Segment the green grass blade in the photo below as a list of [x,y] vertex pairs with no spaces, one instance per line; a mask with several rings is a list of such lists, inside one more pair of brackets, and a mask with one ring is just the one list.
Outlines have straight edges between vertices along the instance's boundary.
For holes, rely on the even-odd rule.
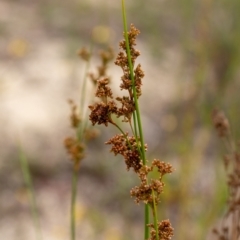
[[36,239],[38,240],[42,240],[42,236],[40,226],[39,215],[37,209],[36,203],[36,199],[34,189],[32,182],[32,179],[29,167],[28,162],[23,150],[22,149],[20,145],[19,147],[19,155],[20,163],[24,180],[25,184],[27,188],[29,199],[31,206],[31,212],[34,224],[36,235]]
[[76,206],[77,187],[78,172],[78,168],[76,168],[74,167],[72,175],[72,186],[71,203],[71,240],[75,240],[76,238]]

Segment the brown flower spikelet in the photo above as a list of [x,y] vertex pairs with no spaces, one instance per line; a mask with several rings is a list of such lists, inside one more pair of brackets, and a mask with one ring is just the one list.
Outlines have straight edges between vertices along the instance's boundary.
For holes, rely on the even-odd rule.
[[79,50],[78,54],[83,60],[88,61],[89,61],[90,57],[90,54],[88,50],[84,47],[83,48]]
[[98,85],[97,90],[95,96],[101,98],[105,98],[110,97],[108,98],[113,98],[112,90],[111,89],[108,85],[109,84],[109,80],[106,76],[106,78],[104,78],[100,80],[98,80]]
[[[124,89],[129,91],[130,97],[131,98],[133,98],[132,93],[132,85],[133,85],[130,74],[130,70],[128,62],[127,54],[126,49],[126,41],[122,40],[119,45],[120,47],[123,51],[120,51],[116,59],[115,64],[121,67],[123,72],[123,76],[121,78],[122,82],[120,85],[120,89],[122,90]],[[136,42],[136,38],[140,32],[138,29],[136,29],[132,24],[128,33],[128,36],[130,48],[131,59],[133,66],[137,57],[141,54],[139,51],[135,49]],[[142,83],[141,79],[144,77],[144,73],[141,68],[141,65],[139,64],[134,71],[134,84],[136,88],[137,97],[141,96],[141,87]]]
[[240,156],[239,149],[236,149],[236,144],[234,140],[231,135],[229,122],[225,115],[223,111],[219,110],[214,110],[213,115],[213,122],[218,134],[220,138],[223,138],[227,152],[224,156],[224,164],[227,177],[228,192],[227,209],[226,213],[224,215],[218,228],[213,229],[213,232],[217,235],[218,239],[222,239],[226,240],[231,239],[236,239],[240,234],[240,230],[237,218],[235,217],[239,216],[240,202],[239,194],[240,188]]
[[157,167],[158,171],[161,175],[161,177],[166,174],[168,173],[172,173],[173,172],[173,168],[171,164],[167,163],[164,162],[157,159],[154,159],[152,162],[152,167]]
[[66,148],[68,152],[71,157],[72,161],[77,162],[84,158],[84,152],[85,148],[83,144],[78,141],[77,139],[71,137],[67,137],[64,142],[65,148]]
[[77,112],[77,107],[73,100],[69,99],[68,101],[71,107],[71,113],[70,117],[71,125],[73,128],[77,128],[79,125],[80,121],[80,117],[78,113]]
[[[105,143],[108,145],[112,145],[112,147],[110,151],[114,153],[115,155],[120,154],[124,157],[127,168],[128,171],[132,167],[136,173],[137,173],[142,166],[142,162],[141,157],[139,153],[136,141],[134,136],[130,137],[129,137],[127,133],[124,135],[122,134],[116,135],[110,139]],[[145,144],[145,151],[147,150],[147,146]]]
[[224,112],[217,109],[216,108],[213,112],[212,117],[214,125],[218,133],[219,137],[226,137],[229,133],[229,124],[228,120],[225,115]]
[[90,105],[89,107],[91,111],[89,118],[93,125],[97,124],[96,123],[100,125],[103,124],[108,127],[108,123],[113,123],[112,119],[111,118],[111,114],[117,112],[117,108],[115,103],[114,101],[110,101],[106,104],[102,102],[98,103],[97,103],[94,105]]
[[107,77],[106,73],[109,62],[113,59],[114,55],[112,48],[108,48],[108,49],[99,53],[101,61],[101,65],[97,67],[98,72],[97,74],[91,73],[90,72],[89,76],[92,81],[94,85],[96,85],[98,80],[102,79]]
[[[158,230],[159,240],[170,240],[172,238],[173,234],[173,230],[174,230],[169,220],[164,220],[160,222],[158,222]],[[156,240],[156,231],[154,227],[154,224],[150,224],[147,226],[151,228],[151,233],[150,231],[151,237],[149,240]]]

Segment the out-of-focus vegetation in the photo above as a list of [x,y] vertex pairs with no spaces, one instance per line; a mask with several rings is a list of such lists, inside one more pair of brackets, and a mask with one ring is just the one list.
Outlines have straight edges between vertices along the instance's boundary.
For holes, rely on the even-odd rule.
[[[178,0],[173,1],[159,0],[127,1],[128,21],[135,24],[141,31],[140,40],[143,61],[145,52],[151,57],[149,66],[143,66],[146,70],[146,76],[142,88],[151,89],[151,92],[144,92],[148,104],[142,100],[142,112],[150,122],[146,120],[145,131],[151,133],[151,124],[156,124],[159,133],[152,136],[155,146],[149,149],[148,155],[172,162],[176,170],[168,180],[165,193],[160,206],[159,216],[170,219],[175,227],[175,240],[205,239],[208,233],[224,211],[227,192],[223,170],[221,145],[217,143],[217,139],[211,123],[211,112],[216,107],[221,107],[230,119],[234,139],[240,139],[239,116],[240,102],[239,98],[240,86],[239,76],[240,50],[239,46],[240,38],[240,0]],[[122,29],[120,1],[46,0],[39,1],[21,0],[2,0],[0,4],[6,11],[0,18],[0,48],[3,53],[0,57],[1,64],[7,61],[18,68],[24,66],[24,56],[31,52],[31,44],[35,41],[40,42],[63,41],[67,49],[61,57],[68,59],[75,58],[76,50],[83,45],[88,45],[93,35],[96,50],[109,44],[117,49],[118,40],[122,38]],[[103,131],[101,137],[89,146],[87,161],[80,170],[79,185],[79,198],[92,203],[87,206],[80,206],[77,214],[79,218],[78,226],[80,235],[81,229],[88,221],[95,231],[87,230],[92,238],[117,239],[137,239],[141,236],[142,212],[129,199],[129,190],[137,181],[126,173],[121,159],[114,158],[110,161],[106,161],[111,155],[102,150],[102,146],[110,134]],[[41,151],[55,152],[59,149],[40,149],[39,152],[31,153],[30,164],[37,186],[43,188],[45,182],[53,182],[57,179],[65,184],[62,190],[66,194],[66,185],[70,184],[70,167],[65,155],[57,160],[56,168],[46,169],[45,159],[37,158]],[[0,170],[0,189],[9,189],[3,193],[17,192],[17,204],[23,208],[27,208],[19,189],[23,188],[23,181],[19,173],[17,161],[17,144],[0,139],[0,145],[9,148],[8,160],[5,154],[0,161],[7,161]],[[161,88],[162,75],[156,75],[154,79],[148,79],[148,69],[159,69],[168,61],[170,65],[167,70],[173,72],[176,77],[174,84],[174,94],[163,106],[161,102],[161,94],[153,90]],[[14,212],[5,211],[3,203],[0,209],[2,218],[1,223],[12,216]],[[33,11],[32,22],[24,22],[24,10]],[[40,146],[46,147],[44,136],[38,134],[32,141],[38,142]],[[124,228],[129,230],[124,234],[110,225],[115,221]],[[0,77],[0,94],[4,95],[5,88],[2,71]],[[18,19],[19,25],[11,24]],[[0,108],[1,114],[4,114],[4,108]],[[13,16],[8,9],[13,9]],[[7,125],[11,126],[11,118]],[[72,73],[69,78],[76,76]],[[59,118],[58,123],[64,121]],[[38,195],[38,187],[35,194]]]

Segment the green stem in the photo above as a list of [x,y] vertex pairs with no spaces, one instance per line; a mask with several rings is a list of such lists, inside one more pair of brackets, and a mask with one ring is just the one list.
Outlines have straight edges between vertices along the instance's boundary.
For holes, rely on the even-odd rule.
[[72,180],[72,186],[71,203],[71,240],[75,240],[76,232],[76,215],[75,217],[76,209],[76,205],[77,187],[78,171],[78,167],[74,167],[73,169]]
[[114,126],[118,128],[119,130],[123,135],[125,137],[126,141],[132,151],[133,149],[133,147],[129,141],[126,134],[127,133],[123,133],[125,132],[119,127],[120,126],[115,123],[116,122],[111,122]]
[[90,61],[92,53],[93,48],[93,44],[91,41],[90,48],[90,56],[88,60],[87,61],[86,65],[83,79],[83,83],[81,91],[81,98],[80,105],[81,109],[84,109],[84,106],[86,94],[86,89],[87,75],[90,65]]
[[[141,148],[143,159],[143,164],[146,165],[146,159],[144,147],[144,139],[143,135],[141,119],[140,115],[140,111],[138,101],[137,94],[135,86],[135,83],[133,69],[133,65],[131,60],[131,56],[129,42],[127,28],[127,22],[125,10],[124,0],[122,0],[123,16],[124,29],[126,45],[127,54],[129,67],[131,80],[132,82],[132,86],[136,111],[137,124],[134,121],[134,125],[138,125],[138,129],[140,137],[141,144]],[[136,131],[135,133],[137,133]]]
[[[131,56],[129,44],[127,28],[127,20],[126,16],[125,5],[124,0],[122,0],[122,9],[125,38],[127,54],[129,67],[132,84],[134,98],[135,103],[136,111],[137,124],[135,120],[134,122],[135,130],[135,134],[137,134],[137,129],[136,125],[138,126],[138,130],[140,137],[141,145],[141,149],[140,154],[142,157],[143,165],[146,165],[146,158],[144,146],[144,139],[143,135],[142,126],[138,101],[135,85],[133,70],[133,65],[131,60]],[[145,206],[145,239],[149,239],[150,234],[149,227],[147,226],[149,223],[149,208],[147,204]]]
[[[82,119],[85,120],[86,118],[86,114],[84,110],[85,101],[86,97],[86,92],[87,80],[88,72],[90,65],[90,61],[93,49],[93,44],[91,41],[90,48],[90,56],[86,64],[83,80],[83,84],[81,89],[81,93],[80,108],[82,112]],[[84,131],[87,127],[87,122],[89,121],[84,121],[84,123],[83,124],[79,124],[77,132],[78,132],[78,139],[80,139],[80,137],[83,133]]]
[[150,234],[149,227],[146,225],[148,225],[150,221],[149,216],[149,205],[147,204],[145,204],[145,228],[144,226],[145,232],[144,239],[147,240],[149,239]]
[[156,209],[155,195],[153,189],[152,191],[153,203],[153,207],[152,211],[153,210],[154,226],[156,233],[156,240],[159,240],[158,224],[157,207]]
[[36,239],[41,240],[42,238],[40,227],[39,217],[36,204],[36,199],[34,190],[32,182],[32,179],[27,159],[19,143],[19,152],[20,162],[22,170],[24,180],[25,184],[27,187],[29,198],[31,206],[31,210],[32,216],[34,223],[36,234]]

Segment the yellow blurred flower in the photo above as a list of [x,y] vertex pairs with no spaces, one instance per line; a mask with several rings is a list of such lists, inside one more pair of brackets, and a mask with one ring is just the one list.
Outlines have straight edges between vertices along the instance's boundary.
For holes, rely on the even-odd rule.
[[105,235],[105,239],[108,240],[120,240],[121,238],[121,234],[119,230],[120,229],[114,228],[110,228],[106,230]]
[[109,27],[103,25],[99,25],[95,27],[94,28],[92,32],[92,34],[94,41],[96,41],[98,43],[108,43],[110,39],[111,31]]
[[27,41],[26,41],[23,39],[15,39],[11,41],[10,41],[8,45],[7,51],[10,56],[16,57],[20,58],[25,56],[28,50],[28,45]]

